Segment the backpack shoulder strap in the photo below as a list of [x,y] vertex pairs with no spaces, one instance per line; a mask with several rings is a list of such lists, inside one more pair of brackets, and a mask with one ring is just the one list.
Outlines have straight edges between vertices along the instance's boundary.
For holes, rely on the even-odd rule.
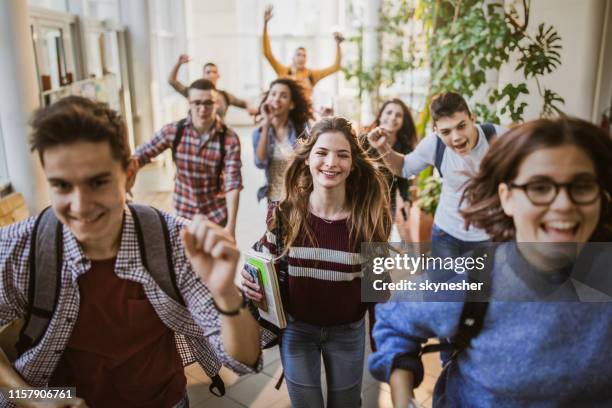
[[186,306],[177,285],[168,226],[164,217],[157,209],[146,205],[130,204],[129,207],[134,219],[135,228],[142,262],[144,266],[151,275],[154,280],[167,295],[182,306]]
[[[289,303],[289,282],[288,263],[287,254],[279,258],[279,269],[277,272],[283,305],[287,306]],[[276,243],[277,257],[279,257],[283,252],[285,248],[284,233],[284,227],[281,214],[280,205],[277,205],[275,209],[276,227],[274,233],[276,237]]]
[[226,134],[228,129],[226,125],[222,123],[222,129],[219,137],[220,151],[220,159],[217,165],[216,179],[217,181],[217,191],[222,191],[222,185],[221,180],[224,167],[226,150],[225,149]]
[[55,310],[61,286],[61,271],[63,260],[63,226],[49,206],[37,217],[32,233],[29,260],[29,272],[28,305],[26,319],[21,331],[16,345],[16,349],[19,355],[37,345],[44,335]]
[[441,165],[443,160],[445,149],[446,151],[446,145],[439,136],[436,136],[437,140],[436,141],[435,155],[434,164],[440,175],[442,177]]
[[488,123],[484,123],[480,125],[480,126],[483,131],[484,134],[487,141],[490,142],[492,138],[496,136],[496,129],[494,125],[495,124]]
[[184,130],[187,120],[188,119],[184,118],[177,122],[177,128],[173,142],[172,147],[172,157],[174,162],[176,163],[176,159],[177,149],[183,136]]
[[475,279],[473,275],[468,275],[471,281],[480,281],[484,283],[484,293],[477,294],[465,301],[463,305],[456,334],[451,338],[449,343],[444,343],[427,345],[423,347],[420,354],[440,351],[445,350],[453,352],[451,359],[455,357],[460,353],[470,346],[471,340],[477,337],[482,329],[489,305],[488,296],[490,288],[488,285],[490,282],[491,270],[494,263],[495,247],[481,247],[474,251],[474,257],[486,256],[485,268],[478,273],[483,277],[480,279]]

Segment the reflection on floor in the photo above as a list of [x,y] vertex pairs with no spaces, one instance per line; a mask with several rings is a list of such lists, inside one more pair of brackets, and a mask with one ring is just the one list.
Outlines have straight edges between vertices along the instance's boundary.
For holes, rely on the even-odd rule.
[[[278,392],[274,387],[282,371],[278,347],[264,351],[264,368],[261,373],[240,377],[223,367],[221,374],[227,388],[225,397],[219,398],[209,392],[208,387],[210,380],[196,363],[185,369],[188,383],[188,392],[192,408],[236,408],[241,407],[290,408],[290,403],[285,382]],[[263,233],[266,210],[265,204],[256,202],[256,190],[264,181],[263,171],[255,168],[253,160],[253,150],[251,149],[250,128],[237,128],[241,140],[243,166],[242,170],[244,187],[241,196],[237,226],[237,240],[241,251],[247,250]],[[172,194],[171,190],[172,168],[171,161],[165,158],[143,168],[139,173],[134,196],[135,202],[146,203],[172,212]],[[391,408],[392,404],[388,385],[378,382],[372,377],[365,367],[362,392],[362,408]],[[427,354],[424,361],[426,375],[423,382],[416,391],[417,400],[425,407],[431,407],[431,397],[436,379],[440,371],[440,362],[438,354]]]

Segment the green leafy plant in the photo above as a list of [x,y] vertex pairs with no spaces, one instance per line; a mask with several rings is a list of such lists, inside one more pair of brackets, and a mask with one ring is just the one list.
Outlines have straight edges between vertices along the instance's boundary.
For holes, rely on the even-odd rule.
[[438,205],[442,187],[442,182],[441,178],[435,175],[432,175],[418,180],[418,189],[417,198],[415,202],[420,209],[427,214],[434,215],[436,209]]

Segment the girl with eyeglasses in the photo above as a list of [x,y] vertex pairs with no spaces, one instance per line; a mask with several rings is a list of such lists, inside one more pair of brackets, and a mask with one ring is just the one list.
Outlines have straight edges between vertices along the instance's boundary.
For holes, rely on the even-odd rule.
[[259,189],[257,195],[259,201],[266,196],[270,202],[280,200],[283,191],[284,177],[284,172],[295,147],[297,140],[308,126],[308,122],[313,119],[312,104],[306,96],[303,88],[297,81],[287,78],[279,78],[272,82],[269,89],[265,94],[259,109],[259,113],[261,120],[260,126],[253,131],[253,146],[255,154],[255,166],[265,170],[266,184]]
[[[284,257],[288,266],[288,289],[284,304],[289,323],[281,336],[280,353],[292,407],[324,407],[321,383],[321,357],[325,368],[327,388],[327,408],[359,407],[365,350],[365,330],[364,315],[370,304],[362,301],[361,282],[363,278],[361,251],[361,242],[386,242],[390,231],[391,221],[384,178],[360,145],[349,121],[340,117],[323,118],[314,125],[307,139],[300,139],[285,175],[285,194],[282,202],[269,204],[268,229],[258,245],[263,250]],[[248,272],[242,271],[242,284],[245,295],[256,302],[263,298]],[[276,266],[278,271],[282,264],[278,257]]]
[[[482,327],[445,367],[434,389],[433,406],[508,407],[555,407],[612,406],[612,367],[606,357],[612,353],[612,307],[609,287],[586,287],[573,275],[574,271],[590,266],[585,272],[601,276],[609,282],[609,243],[612,239],[612,216],[609,209],[612,186],[612,140],[602,129],[578,119],[561,118],[554,120],[539,120],[516,127],[495,143],[482,162],[479,172],[466,184],[464,197],[469,205],[461,212],[467,223],[482,228],[496,241],[505,242],[495,249],[488,278],[490,298],[481,317]],[[377,323],[373,332],[379,349],[369,358],[370,370],[376,378],[390,383],[395,406],[409,406],[414,396],[413,390],[423,380],[423,367],[420,356],[421,346],[428,338],[456,338],[459,327],[472,322],[460,323],[465,302],[420,303],[394,302],[377,306]]]

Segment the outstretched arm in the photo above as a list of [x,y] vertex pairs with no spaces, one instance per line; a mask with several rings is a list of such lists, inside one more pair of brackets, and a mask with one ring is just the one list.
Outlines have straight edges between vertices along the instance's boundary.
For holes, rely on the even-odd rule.
[[272,6],[268,6],[265,11],[264,18],[264,26],[262,38],[263,42],[263,49],[264,55],[278,76],[282,76],[287,75],[288,71],[289,71],[287,67],[280,63],[274,56],[272,52],[270,41],[268,33],[268,23],[272,16]]
[[340,70],[341,66],[341,49],[340,45],[344,38],[339,32],[334,32],[334,38],[336,42],[336,55],[334,64],[329,67],[322,69],[315,69],[311,70],[313,85],[320,80]]
[[183,64],[189,62],[190,60],[189,56],[182,54],[177,61],[177,62],[173,67],[168,78],[168,83],[179,93],[186,97],[187,97],[187,92],[188,88],[177,79],[180,68]]
[[404,155],[394,151],[388,143],[387,131],[381,127],[377,127],[370,132],[367,136],[368,141],[373,148],[375,148],[382,157],[387,167],[394,175],[402,177],[402,172],[404,164]]

